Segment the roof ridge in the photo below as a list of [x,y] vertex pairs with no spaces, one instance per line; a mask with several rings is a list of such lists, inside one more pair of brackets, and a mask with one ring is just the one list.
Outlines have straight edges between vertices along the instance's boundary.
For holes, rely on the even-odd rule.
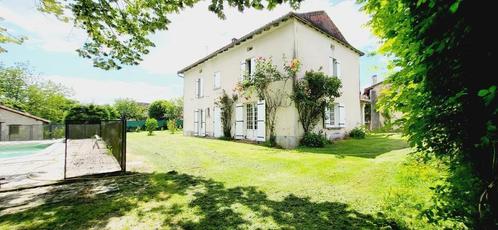
[[[229,43],[216,50],[210,54],[198,60],[177,72],[179,75],[221,53],[226,51],[231,48],[247,40],[260,33],[262,33],[272,27],[272,26],[280,24],[282,22],[287,20],[292,17],[296,18],[300,22],[312,27],[320,32],[325,34],[350,49],[362,56],[364,53],[352,46],[344,37],[337,27],[330,18],[327,13],[324,10],[314,11],[303,13],[299,13],[291,11],[284,15],[276,19],[271,21],[241,37],[236,40]],[[318,20],[309,18],[317,15],[321,15],[325,16],[330,23],[331,27],[324,25],[323,21],[316,21]]]

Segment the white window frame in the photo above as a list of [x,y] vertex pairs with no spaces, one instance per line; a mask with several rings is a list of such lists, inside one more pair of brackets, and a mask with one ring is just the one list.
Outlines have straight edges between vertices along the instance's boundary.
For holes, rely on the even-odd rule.
[[341,128],[345,127],[345,108],[344,104],[340,103],[333,103],[333,105],[325,109],[324,114],[324,127],[327,128]]

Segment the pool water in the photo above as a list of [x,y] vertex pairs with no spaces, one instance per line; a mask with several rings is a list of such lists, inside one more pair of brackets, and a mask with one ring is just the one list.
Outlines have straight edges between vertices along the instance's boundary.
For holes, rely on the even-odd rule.
[[53,144],[51,143],[28,143],[24,144],[18,144],[0,145],[0,158],[9,158],[14,157],[25,156],[41,152],[42,151],[51,145]]

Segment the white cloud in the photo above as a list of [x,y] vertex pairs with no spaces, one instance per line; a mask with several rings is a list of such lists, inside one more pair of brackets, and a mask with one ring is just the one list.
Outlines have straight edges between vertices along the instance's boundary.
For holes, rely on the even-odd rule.
[[[227,20],[221,20],[214,14],[208,11],[208,2],[202,2],[191,8],[186,9],[178,14],[170,16],[171,23],[168,30],[157,34],[154,39],[158,48],[153,49],[145,58],[141,65],[147,72],[158,74],[171,74],[201,58],[228,43],[234,37],[238,38],[263,25],[293,10],[288,6],[281,6],[271,11],[265,10],[261,11],[253,10],[247,10],[243,14],[232,8],[226,8]],[[303,12],[319,10],[325,10],[350,43],[363,51],[371,50],[375,46],[376,40],[369,30],[364,26],[370,17],[359,11],[360,6],[349,0],[333,5],[327,0],[304,1],[298,12]]]
[[131,82],[112,80],[96,80],[85,78],[52,75],[50,76],[42,76],[43,79],[50,80],[54,82],[62,84],[73,89],[74,94],[73,98],[78,100],[83,103],[90,103],[105,104],[112,103],[115,99],[122,98],[131,98],[140,102],[150,102],[159,99],[167,99],[177,97],[182,95],[182,88],[180,85],[174,86],[161,86],[140,82]]
[[0,5],[0,14],[4,21],[15,25],[19,27],[30,34],[24,34],[23,31],[16,31],[16,34],[22,34],[28,36],[27,44],[32,44],[40,47],[47,51],[58,52],[73,52],[82,45],[86,36],[83,30],[74,27],[71,23],[65,23],[58,20],[53,16],[41,13],[35,7],[35,5],[25,4],[11,4],[7,6]]

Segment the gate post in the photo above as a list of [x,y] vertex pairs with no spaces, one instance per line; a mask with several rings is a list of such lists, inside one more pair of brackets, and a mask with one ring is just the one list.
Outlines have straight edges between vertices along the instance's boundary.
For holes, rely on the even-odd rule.
[[68,138],[69,134],[68,136],[69,131],[68,127],[68,123],[66,120],[65,125],[65,140],[64,138],[65,145],[65,149],[64,166],[64,181],[67,177],[66,178],[67,163],[67,152]]
[[127,136],[126,130],[127,128],[127,121],[125,116],[124,115],[121,117],[122,133],[122,147],[121,154],[121,170],[124,172],[126,172],[126,154]]

